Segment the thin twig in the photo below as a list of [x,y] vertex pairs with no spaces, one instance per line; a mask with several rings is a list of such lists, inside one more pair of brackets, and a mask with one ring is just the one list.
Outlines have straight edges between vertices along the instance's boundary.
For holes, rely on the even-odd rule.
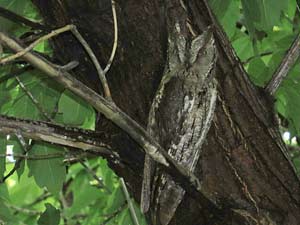
[[133,205],[128,191],[124,180],[123,178],[120,178],[120,180],[122,188],[124,194],[129,207],[130,212],[134,225],[139,225],[139,221],[138,221],[136,213]]
[[101,225],[105,225],[107,224],[121,212],[122,212],[127,204],[125,203],[126,204],[122,204],[117,210],[112,213],[108,215],[103,215],[103,216],[108,218],[102,223],[101,224]]
[[110,58],[104,70],[104,74],[106,74],[110,68],[114,58],[116,52],[118,41],[118,31],[117,16],[115,6],[115,0],[111,0],[111,4],[113,17],[114,25],[114,40],[113,47]]
[[14,77],[21,75],[26,72],[35,69],[30,65],[28,65],[23,67],[19,69],[17,69],[17,70],[5,75],[0,78],[0,83],[1,83],[8,80],[9,79],[13,78]]
[[0,64],[4,64],[16,59],[24,55],[30,51],[37,45],[41,42],[47,40],[64,32],[69,31],[73,28],[73,25],[67,25],[63,27],[52,31],[48,34],[41,37],[32,43],[27,47],[18,52],[13,55],[3,58],[0,59]]
[[252,60],[257,58],[266,56],[270,55],[274,53],[273,51],[266,51],[268,52],[264,52],[258,55],[255,55],[250,57],[243,62],[242,61],[243,65],[247,64]]
[[22,82],[18,76],[16,76],[16,79],[18,83],[27,96],[30,98],[33,103],[37,108],[40,112],[48,121],[53,122],[53,121],[46,111],[43,108],[37,100],[32,94],[25,86],[23,82]]
[[42,194],[38,197],[32,202],[23,206],[23,208],[29,208],[41,202],[42,201],[43,201],[52,196],[53,195],[49,192],[44,190],[43,194]]
[[[3,183],[11,176],[20,168],[21,164],[24,159],[23,157],[19,158],[18,158],[15,163],[13,168],[4,176],[0,182],[1,183]],[[30,150],[24,138],[18,129],[15,133],[15,134],[18,139],[20,144],[21,144],[22,148],[22,154],[25,155],[26,155],[29,150]],[[14,154],[11,155],[14,156]]]
[[8,204],[7,205],[8,207],[14,210],[16,214],[18,213],[22,213],[27,214],[31,216],[36,216],[42,214],[42,212],[36,210],[32,210],[25,208],[18,207],[14,205]]
[[272,95],[274,95],[280,85],[285,77],[286,77],[288,73],[291,69],[296,61],[299,57],[300,53],[300,34],[298,34],[296,38],[293,42],[287,53],[283,59],[281,63],[273,75],[272,78],[267,85],[266,84],[265,90]]
[[79,162],[80,162],[80,163],[85,169],[88,173],[92,175],[93,178],[97,181],[99,185],[97,186],[100,188],[102,188],[105,189],[109,194],[113,193],[111,191],[104,183],[97,175],[94,170],[87,165],[81,158]]
[[17,23],[20,23],[33,28],[39,30],[49,31],[51,29],[46,26],[42,24],[35,22],[17,14],[5,8],[1,7],[0,8],[0,16],[1,16],[7,19]]
[[80,33],[74,25],[72,25],[72,29],[71,30],[73,34],[81,44],[84,48],[88,54],[94,65],[97,71],[100,81],[101,81],[105,97],[109,100],[112,101],[111,93],[109,88],[107,80],[105,76],[105,73],[102,68],[97,58],[88,44]]

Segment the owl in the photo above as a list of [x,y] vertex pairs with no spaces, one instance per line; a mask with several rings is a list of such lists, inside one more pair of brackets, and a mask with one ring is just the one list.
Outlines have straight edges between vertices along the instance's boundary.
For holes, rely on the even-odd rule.
[[[179,23],[176,23],[173,31],[169,32],[168,43],[168,52],[167,61],[162,79],[157,91],[150,110],[147,129],[150,135],[164,147],[168,152],[168,154],[180,164],[191,172],[194,171],[201,153],[201,149],[204,142],[214,114],[217,96],[216,82],[214,77],[217,54],[214,38],[212,32],[208,30],[197,36],[188,38],[182,34],[182,30]],[[177,208],[184,196],[185,190],[173,181],[171,177],[155,166],[155,164],[147,154],[145,158],[144,177],[141,200],[142,211],[146,212],[151,207],[151,216],[153,224],[162,225],[168,225],[175,213]]]

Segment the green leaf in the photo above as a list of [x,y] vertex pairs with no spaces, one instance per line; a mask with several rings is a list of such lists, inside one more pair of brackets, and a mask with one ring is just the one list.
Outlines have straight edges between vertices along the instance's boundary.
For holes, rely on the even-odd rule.
[[253,37],[255,33],[255,22],[258,21],[256,22],[260,21],[260,16],[261,18],[260,12],[258,4],[260,4],[260,0],[250,0],[252,1],[246,0],[241,0],[242,8],[243,8],[244,22],[249,32]]
[[86,122],[90,127],[90,123],[85,121],[92,119],[91,118],[91,117],[95,117],[95,112],[93,108],[83,100],[68,90],[66,90],[62,95],[59,101],[58,108],[58,114],[56,118],[56,121],[69,125],[80,126],[84,125]]
[[288,7],[286,11],[286,13],[290,19],[294,19],[295,14],[297,9],[297,0],[290,0],[286,1],[288,2]]
[[287,9],[288,3],[288,1],[276,0],[250,0],[252,1],[245,0],[241,0],[245,18],[245,23],[249,31],[252,36],[255,36],[255,32],[256,30],[265,31],[269,31],[273,29],[273,26],[278,25],[280,21],[281,15],[282,12]]
[[122,190],[120,186],[119,187],[115,189],[111,195],[109,195],[109,196],[106,203],[106,207],[103,211],[104,214],[108,214],[112,213],[117,209],[121,207],[124,203],[125,202],[125,198]]
[[1,183],[0,186],[0,201],[3,200],[1,201],[9,202],[10,200],[8,189],[6,183]]
[[[57,195],[61,189],[66,176],[66,170],[64,165],[62,161],[64,157],[57,157],[55,158],[39,160],[28,160],[28,166],[30,171],[29,176],[33,176],[36,182],[41,188],[46,187],[51,194]],[[61,147],[45,143],[36,143],[29,152],[27,156],[42,156],[46,157],[55,154],[62,154],[65,150]]]
[[271,77],[269,73],[268,68],[260,57],[258,57],[251,61],[249,64],[247,71],[249,74],[252,81],[257,85],[263,87],[265,84]]
[[251,39],[246,35],[241,33],[241,37],[232,42],[232,44],[237,54],[241,60],[242,61],[246,61],[246,60],[254,55]]
[[[0,157],[0,180],[3,179],[5,171],[6,171],[6,157]],[[2,135],[0,135],[0,153],[1,155],[5,155],[6,153],[6,137]]]
[[5,222],[4,224],[11,224],[12,222],[16,222],[14,216],[11,211],[9,207],[5,204],[10,203],[10,199],[9,197],[7,185],[5,183],[1,183],[0,185],[0,224],[2,224],[1,222]]
[[97,199],[102,198],[106,198],[107,194],[101,189],[95,187],[90,184],[90,180],[85,171],[83,171],[78,174],[70,186],[70,192],[72,192],[74,197],[73,203],[71,207],[66,209],[65,214],[66,216],[71,217],[85,209],[86,207],[94,203]]
[[299,79],[300,65],[296,64],[282,84],[276,94],[276,96],[278,100],[276,103],[276,107],[278,111],[281,115],[285,116],[289,122],[289,131],[295,133],[293,134],[299,136],[300,134],[300,92],[299,94],[300,84]]
[[131,217],[130,212],[128,208],[127,208],[121,212],[117,217],[118,223],[117,223],[118,225],[129,224],[133,224]]
[[[10,98],[12,102],[8,111],[7,114],[8,115],[16,117],[36,120],[47,119],[43,112],[46,112],[49,118],[52,114],[56,106],[62,90],[60,86],[48,79],[45,79],[39,71],[35,71],[26,73],[19,77],[26,88],[31,94],[38,103],[38,107],[34,102],[22,88],[18,85],[19,90],[18,94]],[[42,108],[42,111],[39,109]]]
[[[22,145],[21,147],[20,141],[15,137],[9,137],[11,138],[7,141],[7,145],[12,145],[13,147],[13,154],[17,154],[21,155],[24,154],[24,150]],[[21,160],[21,162],[20,161],[19,166],[16,171],[18,175],[19,180],[24,171],[25,165],[25,160]],[[19,158],[14,159],[16,160],[20,160]]]
[[214,13],[220,21],[224,15],[228,10],[228,8],[231,2],[234,2],[230,0],[209,0],[208,2]]
[[[28,177],[28,172],[29,174],[28,168],[29,167],[25,166],[23,175],[22,175],[19,180],[17,174],[13,174],[7,181],[8,189],[11,201],[12,204],[17,205],[22,205],[29,204],[31,203],[43,193],[43,191],[40,187],[39,188],[35,182],[33,177]],[[11,167],[9,168],[10,170],[13,166],[14,165],[10,164]]]
[[52,204],[47,203],[46,205],[45,203],[46,209],[42,215],[40,217],[38,221],[38,225],[58,225],[60,220],[60,211],[51,205]]
[[0,224],[6,224],[11,222],[14,221],[14,217],[11,211],[8,207],[4,202],[4,201],[0,199]]
[[[226,11],[224,9],[224,14],[222,18],[221,20],[220,18],[220,22],[222,26],[230,40],[232,39],[234,35],[238,30],[236,27],[236,23],[238,22],[240,17],[239,2],[237,1],[231,0],[229,5]],[[224,3],[220,2],[219,5],[220,8],[222,8]]]
[[[27,18],[35,20],[40,18],[38,12],[34,6],[31,1],[17,0],[1,0],[0,2],[0,6],[1,6],[18,14],[22,16],[26,16]],[[28,31],[30,31],[31,28],[22,25],[6,19],[2,17],[0,17],[1,30],[14,35],[20,35]]]

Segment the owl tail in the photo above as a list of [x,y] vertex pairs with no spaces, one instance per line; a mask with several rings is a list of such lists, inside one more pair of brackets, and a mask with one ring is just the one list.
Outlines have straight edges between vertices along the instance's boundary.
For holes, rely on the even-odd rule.
[[167,175],[166,180],[166,184],[165,182],[164,188],[161,192],[158,201],[158,212],[156,212],[156,216],[157,216],[159,220],[159,224],[164,225],[168,225],[173,217],[175,213],[177,208],[181,202],[184,196],[185,192],[185,190],[183,189],[178,185]]

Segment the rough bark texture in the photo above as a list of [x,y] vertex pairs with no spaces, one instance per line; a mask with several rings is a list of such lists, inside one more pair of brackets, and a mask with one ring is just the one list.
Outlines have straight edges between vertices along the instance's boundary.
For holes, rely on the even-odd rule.
[[[250,84],[238,62],[233,56],[228,45],[220,33],[215,32],[215,36],[219,55],[216,70],[219,93],[215,115],[205,143],[196,169],[196,173],[202,182],[204,192],[209,195],[212,201],[225,209],[231,209],[242,218],[240,222],[230,217],[221,224],[210,220],[210,216],[200,203],[196,201],[187,194],[177,210],[175,215],[170,224],[174,225],[241,224],[263,224],[297,225],[300,220],[300,188],[299,181],[284,154],[282,144],[273,115],[273,104],[264,92],[255,88]],[[116,57],[107,76],[112,91],[112,95],[117,105],[143,126],[147,126],[149,109],[162,75],[166,60],[168,29],[165,17],[171,15],[181,20],[183,16],[177,8],[180,4],[179,0],[165,0],[174,4],[172,14],[168,14],[164,1],[156,0],[119,0],[116,5],[119,23],[119,45]],[[59,27],[71,23],[75,24],[91,46],[101,63],[105,65],[109,57],[113,41],[113,25],[109,0],[92,1],[76,0],[33,0],[43,15],[46,24],[52,27]],[[100,115],[97,126],[99,131],[104,132],[110,137],[111,146],[123,150],[121,156],[123,160],[122,166],[112,165],[113,169],[126,180],[134,197],[139,201],[142,181],[144,155],[136,149],[140,148],[126,134]],[[77,60],[81,63],[78,68],[74,71],[74,75],[90,87],[96,90],[101,86],[94,68],[81,46],[70,34],[64,34],[54,39],[53,44],[55,51],[55,56],[62,64],[72,60]],[[202,0],[190,0],[187,5],[190,21],[196,33],[201,33],[213,24],[208,11]]]

